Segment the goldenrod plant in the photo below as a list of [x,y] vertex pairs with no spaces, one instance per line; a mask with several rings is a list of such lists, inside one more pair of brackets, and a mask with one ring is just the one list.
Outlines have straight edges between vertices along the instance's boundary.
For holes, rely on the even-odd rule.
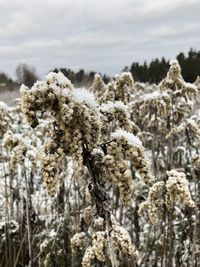
[[106,85],[100,75],[96,74],[90,88],[75,88],[71,81],[61,73],[50,72],[43,81],[37,81],[31,88],[21,85],[21,99],[17,99],[14,106],[8,107],[5,103],[0,102],[0,249],[0,266],[16,267],[35,266],[46,267],[55,266],[78,267],[102,266],[109,267],[146,267],[150,266],[165,267],[199,266],[200,260],[200,159],[199,78],[192,84],[184,81],[179,64],[176,60],[172,60],[166,77],[158,85],[135,82],[130,72],[125,72],[115,76]]

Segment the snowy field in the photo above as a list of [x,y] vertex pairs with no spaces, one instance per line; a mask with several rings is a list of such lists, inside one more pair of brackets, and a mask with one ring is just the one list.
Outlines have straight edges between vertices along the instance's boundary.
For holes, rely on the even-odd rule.
[[135,82],[129,71],[116,76],[106,85],[100,76],[96,74],[91,88],[75,88],[69,80],[61,73],[49,73],[45,80],[35,83],[32,88],[21,86],[21,93],[1,94],[0,104],[0,266],[22,266],[70,266],[74,267],[105,266],[109,267],[170,266],[199,266],[200,262],[200,146],[200,115],[199,97],[200,83],[198,79],[194,84],[184,82],[178,61],[172,61],[167,76],[158,85]]

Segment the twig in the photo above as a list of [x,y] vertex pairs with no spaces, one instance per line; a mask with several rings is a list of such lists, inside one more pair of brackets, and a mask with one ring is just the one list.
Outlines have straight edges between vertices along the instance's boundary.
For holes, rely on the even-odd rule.
[[22,247],[23,244],[27,234],[27,230],[24,235],[20,244],[19,252],[18,250],[17,256],[15,260],[14,267],[16,267],[18,262],[19,257]]
[[32,257],[32,253],[31,236],[31,228],[29,214],[29,195],[28,184],[27,179],[26,170],[24,170],[25,181],[26,195],[26,212],[27,224],[28,238],[29,254],[29,266],[31,267],[33,266]]

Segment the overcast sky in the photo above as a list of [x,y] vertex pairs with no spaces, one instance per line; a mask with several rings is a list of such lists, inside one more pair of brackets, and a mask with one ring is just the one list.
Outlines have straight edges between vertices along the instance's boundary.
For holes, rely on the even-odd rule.
[[34,66],[41,79],[51,69],[58,67],[67,67],[77,70],[81,68],[97,71],[103,73],[111,74],[119,73],[125,65],[129,66],[134,61],[138,61],[142,63],[146,59],[148,63],[153,58],[165,56],[168,59],[175,57],[179,51],[187,52],[190,47],[200,50],[200,0],[0,0],[0,70],[14,77],[17,64],[21,62]]

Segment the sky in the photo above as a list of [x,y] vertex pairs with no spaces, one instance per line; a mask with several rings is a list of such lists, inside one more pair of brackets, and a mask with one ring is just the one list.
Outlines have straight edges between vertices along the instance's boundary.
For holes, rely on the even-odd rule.
[[25,63],[36,68],[37,72],[41,79],[52,69],[62,67],[70,68],[76,70],[83,68],[88,71],[92,70],[98,72],[105,73],[111,75],[118,73],[126,66],[130,66],[132,62],[137,62],[143,63],[146,59],[148,63],[154,58],[160,58],[163,56],[168,59],[173,59],[181,51],[187,53],[191,47],[200,51],[200,0],[22,0],[0,0],[0,72],[4,72],[14,79],[16,67],[19,63]]

